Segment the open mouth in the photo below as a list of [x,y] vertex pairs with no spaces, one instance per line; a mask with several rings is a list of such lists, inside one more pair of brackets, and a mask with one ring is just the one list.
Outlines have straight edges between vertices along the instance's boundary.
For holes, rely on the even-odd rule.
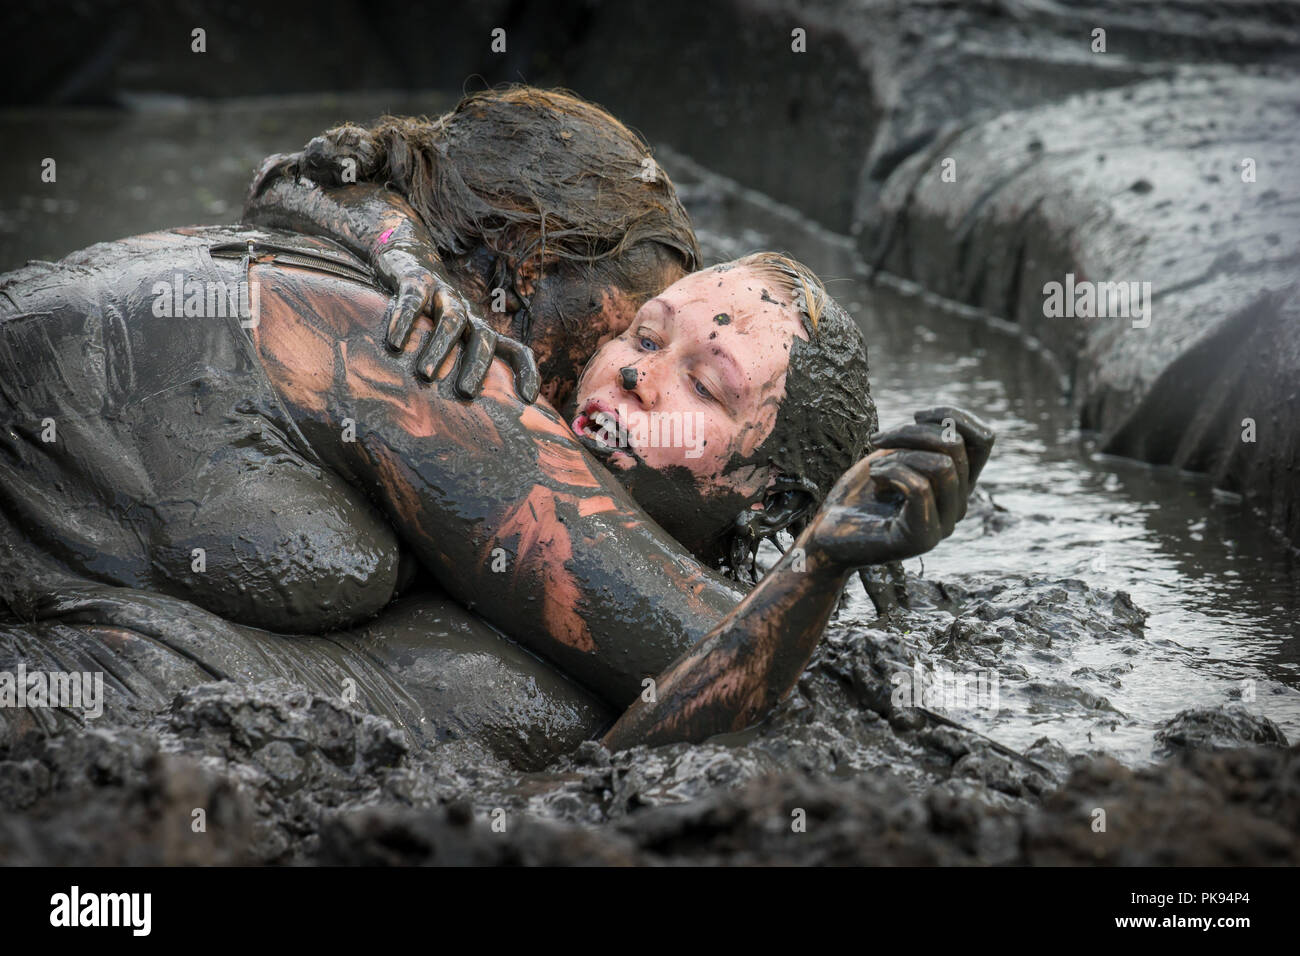
[[624,452],[638,458],[633,447],[626,427],[616,412],[603,402],[595,400],[586,403],[571,424],[572,429],[585,446],[592,450],[607,454],[615,452]]

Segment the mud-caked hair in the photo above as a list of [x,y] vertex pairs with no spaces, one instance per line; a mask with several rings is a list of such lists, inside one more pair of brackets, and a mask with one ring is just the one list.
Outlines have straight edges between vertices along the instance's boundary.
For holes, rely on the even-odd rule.
[[[320,182],[337,176],[342,156],[355,160],[357,180],[384,183],[402,193],[428,229],[441,256],[461,256],[483,247],[519,262],[538,254],[543,262],[569,261],[608,278],[646,282],[646,277],[621,276],[616,264],[629,253],[646,242],[661,245],[686,273],[698,268],[700,253],[690,221],[670,178],[657,164],[645,142],[605,110],[566,91],[516,86],[473,92],[438,119],[386,116],[368,128],[347,123],[312,140],[304,154],[305,173]],[[653,296],[658,288],[628,290]]]
[[[877,412],[869,389],[867,348],[860,329],[849,314],[830,296],[823,284],[809,268],[785,254],[762,251],[734,261],[731,266],[744,267],[768,278],[799,314],[808,339],[794,336],[785,383],[785,396],[780,405],[772,432],[754,453],[755,459],[768,461],[777,474],[777,485],[769,496],[768,511],[781,494],[806,494],[809,506],[803,515],[782,529],[797,535],[840,477],[872,449],[869,438],[878,428]],[[754,551],[764,533],[750,523],[752,512],[738,520],[728,562],[735,573],[738,556]]]

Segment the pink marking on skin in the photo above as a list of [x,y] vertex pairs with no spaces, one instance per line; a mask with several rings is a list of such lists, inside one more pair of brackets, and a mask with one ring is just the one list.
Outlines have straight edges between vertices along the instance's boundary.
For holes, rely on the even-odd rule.
[[385,231],[379,236],[377,244],[382,245],[386,244],[393,233],[396,227],[391,227]]

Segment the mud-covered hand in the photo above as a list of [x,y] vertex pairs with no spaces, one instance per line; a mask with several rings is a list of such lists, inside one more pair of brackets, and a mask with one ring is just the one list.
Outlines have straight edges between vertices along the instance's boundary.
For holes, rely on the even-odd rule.
[[930,550],[951,531],[964,504],[956,464],[950,455],[907,449],[880,449],[863,459],[841,477],[810,524],[813,544],[820,553],[843,571],[913,557]]
[[965,516],[970,491],[988,459],[995,437],[993,430],[975,416],[959,409],[943,406],[916,412],[915,424],[902,426],[871,436],[877,449],[840,477],[814,520],[816,541],[830,559],[844,567],[861,567],[915,556],[924,553],[953,532],[956,522]]
[[385,314],[385,340],[391,349],[399,352],[405,349],[418,315],[427,313],[434,322],[434,331],[417,353],[416,372],[421,378],[432,382],[437,370],[457,343],[463,343],[464,352],[456,383],[457,392],[468,399],[479,394],[493,358],[499,356],[512,367],[519,397],[530,403],[536,400],[540,387],[540,375],[531,349],[516,340],[498,333],[473,313],[472,306],[438,274],[439,260],[427,243],[399,239],[382,244],[371,257],[380,280],[394,295]]
[[471,309],[450,284],[447,270],[424,223],[402,194],[367,179],[379,173],[382,158],[372,137],[362,128],[345,125],[312,140],[303,153],[269,156],[256,173],[244,208],[244,221],[265,226],[327,236],[372,264],[380,281],[394,296],[384,317],[387,343],[398,351],[404,347],[419,315],[426,312],[434,322],[435,334],[419,351],[416,371],[429,381],[456,343],[465,340],[465,351],[455,385],[464,397],[477,396],[494,355],[502,356],[514,371],[518,395],[529,403],[537,398],[540,380],[531,350],[517,341],[497,334],[483,321],[474,317]]
[[[391,226],[379,235],[370,256],[381,281],[395,294],[385,316],[386,343],[396,352],[404,349],[419,314],[428,314],[434,322],[434,332],[417,353],[416,373],[429,382],[458,341],[465,346],[455,387],[463,397],[477,397],[494,356],[501,356],[514,370],[518,395],[526,402],[535,402],[541,381],[531,350],[518,341],[498,334],[484,321],[474,316],[472,306],[446,281],[444,264],[414,209],[386,189],[376,198],[364,186],[348,188],[346,182],[361,183],[379,176],[387,157],[382,144],[368,129],[347,123],[312,139],[303,151],[301,174],[334,193],[373,205],[376,200],[389,208],[363,211],[363,218]],[[388,209],[401,209],[401,217],[395,220]]]
[[[872,444],[878,449],[907,449],[933,452],[951,457],[956,470],[959,505],[956,511],[956,521],[965,516],[969,493],[988,459],[995,439],[994,431],[972,414],[952,407],[942,406],[920,411],[914,414],[915,424],[900,426],[871,436]],[[860,569],[860,575],[864,586],[878,613],[887,615],[895,606],[907,603],[902,565],[895,561],[880,567]]]
[[938,406],[913,413],[915,424],[899,426],[870,436],[875,449],[906,449],[932,452],[949,456],[953,460],[959,487],[960,503],[955,520],[961,520],[965,515],[969,495],[989,458],[996,436],[990,427],[973,414],[951,406]]

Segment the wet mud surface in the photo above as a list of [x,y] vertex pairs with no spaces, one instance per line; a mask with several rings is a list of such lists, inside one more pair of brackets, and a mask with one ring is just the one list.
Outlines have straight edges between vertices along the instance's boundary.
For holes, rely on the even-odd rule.
[[[1294,72],[1215,67],[1072,98],[1058,105],[1009,113],[950,132],[901,164],[884,187],[861,245],[884,268],[917,281],[928,290],[1010,320],[1056,355],[1069,375],[1071,397],[1085,427],[1097,432],[1105,452],[1209,474],[1217,487],[1243,495],[1264,521],[1294,543],[1300,528],[1297,484],[1289,466],[1297,455],[1295,381],[1300,371],[1297,277],[1300,273],[1300,231],[1295,224],[1295,184],[1271,168],[1296,151],[1300,80]],[[1129,302],[1053,312],[1046,301],[1051,282],[1127,291]],[[943,162],[970,173],[945,184],[937,179]]]
[[[911,708],[891,706],[892,675],[917,657],[901,633],[842,622],[834,626],[794,693],[762,726],[737,739],[612,754],[591,741],[542,770],[523,774],[467,741],[417,748],[392,724],[286,682],[202,685],[179,694],[166,712],[141,728],[97,729],[12,743],[0,763],[0,857],[11,863],[516,863],[1191,864],[1300,862],[1300,755],[1269,721],[1236,708],[1182,712],[1156,734],[1175,752],[1162,763],[1134,770],[1106,756],[1072,755],[1046,737],[1020,754]],[[1137,626],[1127,600],[1097,598],[1117,610],[1120,628]],[[1040,582],[1016,595],[1032,597],[1058,585]],[[1064,612],[1050,623],[1096,624]],[[914,589],[944,601],[940,587]],[[1093,828],[1102,810],[1106,829]]]

